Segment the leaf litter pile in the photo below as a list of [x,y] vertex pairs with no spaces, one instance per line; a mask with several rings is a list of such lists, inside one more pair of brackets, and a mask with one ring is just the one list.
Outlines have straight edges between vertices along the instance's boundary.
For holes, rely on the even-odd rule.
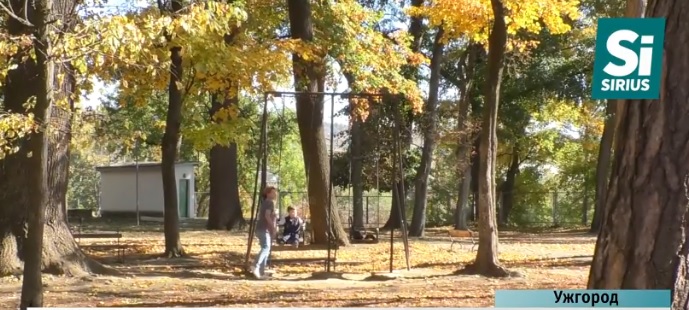
[[[352,245],[338,249],[336,270],[340,278],[322,279],[311,277],[314,272],[324,271],[325,250],[309,249],[308,245],[295,250],[276,249],[271,256],[272,280],[260,281],[247,278],[242,272],[247,240],[247,233],[206,231],[198,229],[184,229],[181,235],[187,257],[176,259],[159,258],[164,249],[162,232],[157,228],[144,229],[140,227],[124,233],[123,243],[129,245],[124,262],[119,262],[114,251],[97,251],[84,248],[87,253],[121,272],[118,276],[91,276],[78,278],[44,275],[45,306],[100,307],[266,307],[270,306],[341,307],[476,307],[493,305],[494,289],[585,288],[596,236],[576,231],[544,231],[532,234],[501,231],[500,258],[505,266],[519,273],[519,277],[500,279],[452,274],[473,260],[476,254],[468,237],[452,245],[445,229],[430,230],[424,239],[410,239],[410,272],[400,271],[397,277],[376,277],[371,274],[389,272],[390,253],[389,235],[381,234],[381,243]],[[0,277],[0,304],[17,304],[22,281],[16,277]],[[406,270],[402,240],[397,238],[394,244],[393,258],[395,270]],[[252,252],[252,261],[258,247],[255,242]],[[105,244],[109,242],[98,240],[94,244]]]

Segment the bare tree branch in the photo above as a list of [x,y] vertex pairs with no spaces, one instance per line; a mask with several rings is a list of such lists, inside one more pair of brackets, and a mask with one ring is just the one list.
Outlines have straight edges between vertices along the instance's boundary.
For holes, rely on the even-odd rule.
[[24,11],[26,18],[19,17],[14,11],[11,7],[11,4],[9,7],[5,5],[1,0],[0,2],[0,8],[8,14],[9,16],[17,21],[22,24],[29,27],[34,27],[34,25],[29,21],[28,16],[28,4],[29,0],[24,0],[24,4],[25,8]]

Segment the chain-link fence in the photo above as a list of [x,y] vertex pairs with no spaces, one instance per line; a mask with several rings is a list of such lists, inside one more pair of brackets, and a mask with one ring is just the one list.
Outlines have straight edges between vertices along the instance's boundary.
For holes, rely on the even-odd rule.
[[[498,192],[496,202],[498,221],[501,225],[530,228],[539,227],[570,227],[590,225],[594,211],[594,196],[593,191],[588,192],[566,191],[516,191],[512,192]],[[457,196],[437,195],[429,194],[427,206],[427,226],[439,226],[450,225],[454,223],[454,218],[457,207]],[[473,222],[477,220],[479,211],[478,206],[477,195],[471,194],[468,198],[467,208],[465,210],[468,221]],[[412,201],[408,204],[412,206]]]
[[[593,216],[594,202],[593,191],[587,192],[565,191],[515,191],[511,192],[499,192],[497,199],[497,210],[498,220],[501,225],[529,228],[544,227],[571,227],[589,225]],[[446,226],[454,224],[458,197],[449,193],[435,192],[428,192],[426,208],[426,227]],[[392,205],[392,196],[388,193],[375,194],[365,193],[363,197],[363,212],[365,226],[383,226],[390,216]],[[309,219],[308,196],[306,192],[281,192],[278,201],[278,207],[281,215],[285,215],[289,206],[294,207],[302,218]],[[348,225],[353,210],[353,198],[348,192],[337,191],[335,195],[335,204],[343,224]],[[478,206],[475,193],[468,196],[468,207],[464,209],[468,222],[474,222],[478,217]],[[208,192],[196,192],[198,216],[202,217],[207,216]],[[413,213],[413,199],[414,193],[412,189],[408,193],[406,203],[406,214],[409,222]],[[250,217],[251,197],[243,197],[242,201],[246,218]]]

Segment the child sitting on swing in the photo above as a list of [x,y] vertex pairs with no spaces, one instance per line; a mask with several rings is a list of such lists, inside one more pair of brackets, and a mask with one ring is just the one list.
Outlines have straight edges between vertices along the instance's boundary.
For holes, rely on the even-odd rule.
[[284,217],[281,224],[283,225],[283,232],[282,241],[286,244],[290,244],[298,246],[300,237],[301,228],[304,223],[302,219],[298,216],[295,208],[290,206],[287,210],[288,211],[288,215]]

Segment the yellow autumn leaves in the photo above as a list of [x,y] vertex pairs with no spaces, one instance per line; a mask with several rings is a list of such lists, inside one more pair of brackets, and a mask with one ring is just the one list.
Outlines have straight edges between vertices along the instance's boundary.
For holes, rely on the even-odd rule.
[[0,160],[4,158],[8,154],[16,152],[20,142],[18,141],[34,130],[35,123],[33,119],[33,115],[26,115],[15,113],[5,113],[0,110]]
[[[167,89],[169,81],[169,51],[172,46],[181,46],[184,60],[184,75],[177,87],[183,89],[186,98],[213,93],[226,93],[229,85],[237,85],[242,95],[253,95],[287,85],[291,81],[292,67],[290,55],[296,53],[332,67],[336,63],[342,71],[354,77],[353,91],[403,93],[416,111],[423,106],[423,96],[416,82],[405,78],[402,73],[405,66],[419,66],[429,61],[422,54],[411,52],[408,34],[403,31],[384,34],[374,27],[384,16],[363,7],[357,0],[323,1],[313,7],[315,40],[309,44],[282,36],[286,28],[286,2],[282,0],[247,0],[228,3],[212,1],[189,4],[182,13],[173,15],[162,12],[154,6],[130,13],[111,16],[86,18],[67,33],[53,33],[52,59],[58,64],[69,62],[73,68],[78,89],[72,98],[92,89],[93,81],[117,82],[121,104],[146,105],[152,94]],[[445,40],[468,39],[485,44],[492,17],[490,0],[433,0],[424,7],[408,10],[409,15],[424,15],[432,26],[443,26],[446,33]],[[519,31],[538,33],[544,24],[553,34],[569,31],[568,21],[578,17],[578,0],[504,0],[509,12],[508,17],[509,32],[513,34]],[[28,51],[25,57],[31,57],[31,37],[0,34],[0,65],[0,84],[4,81],[6,72],[14,66],[7,60],[21,49]],[[26,124],[5,116],[0,128],[14,137],[26,129]],[[364,116],[368,107],[363,104],[358,107],[360,115]],[[527,46],[533,42],[513,42],[514,47]],[[9,131],[9,125],[17,131]]]
[[[442,25],[446,33],[445,40],[466,38],[485,45],[487,42],[493,16],[490,0],[434,0],[427,6],[408,10],[409,14],[426,16],[430,24],[436,27]],[[579,16],[579,0],[503,0],[507,12],[506,21],[509,34],[513,35],[519,32],[524,32],[534,34],[540,33],[544,26],[553,34],[565,33],[570,30],[569,22],[576,20]],[[511,36],[507,48],[522,48],[538,43],[533,41],[515,40],[515,36]]]

